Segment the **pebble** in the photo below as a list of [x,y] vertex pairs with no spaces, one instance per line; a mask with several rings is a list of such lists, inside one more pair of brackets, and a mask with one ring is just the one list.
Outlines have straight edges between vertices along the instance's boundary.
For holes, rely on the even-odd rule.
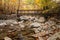
[[20,19],[23,20],[28,20],[28,17],[26,16],[20,16]]
[[18,22],[19,24],[23,23],[23,19],[22,21]]
[[10,24],[10,26],[15,26],[12,24]]
[[32,27],[36,27],[34,28],[39,27],[40,27],[40,23],[36,22],[33,23],[29,25]]
[[26,27],[25,26],[24,24],[19,24],[19,25],[22,30]]
[[7,25],[4,21],[3,23],[0,23],[0,26]]
[[40,17],[38,21],[41,22],[45,22],[45,18],[44,17]]
[[39,22],[39,21],[36,17],[34,21],[33,19],[34,22]]
[[37,28],[33,28],[33,29],[35,33],[39,33],[39,30]]
[[52,28],[53,30],[57,28],[58,26],[53,25]]
[[8,37],[4,37],[4,40],[12,40],[12,39]]
[[35,19],[35,17],[30,17],[29,20],[31,20],[31,21]]
[[41,35],[41,37],[47,34],[46,33],[45,31],[41,32],[31,35],[35,37],[40,37]]
[[56,22],[54,21],[48,21],[48,24],[51,25],[51,26],[56,24]]
[[58,37],[59,39],[60,40],[60,32],[59,32],[57,33],[56,33],[47,39],[48,40],[56,40]]
[[18,36],[17,40],[24,40],[23,35],[22,34],[18,34]]
[[60,25],[56,25],[57,28],[60,28]]
[[38,40],[45,40],[41,37],[38,37]]
[[37,28],[40,32],[42,29],[42,27]]
[[41,27],[43,27],[43,29],[48,29],[49,27],[49,25],[45,25]]
[[[33,36],[38,37],[38,40],[45,40],[42,38],[42,36],[46,35],[46,34],[53,33],[53,31],[51,31],[58,28],[60,28],[60,25],[56,24],[56,22],[53,20],[54,18],[49,19],[47,22],[46,19],[44,17],[36,18],[35,16],[34,17],[33,16],[28,17],[28,16],[22,16],[20,17],[21,21],[18,22],[16,20],[5,20],[5,22],[2,23],[0,23],[0,25],[10,25],[8,26],[9,27],[9,30],[7,32],[11,32],[16,30],[21,31],[22,29],[25,29],[26,26],[27,24],[27,27],[29,27],[32,28],[33,31],[36,33]],[[16,40],[23,40],[23,37],[21,37],[20,33],[19,36],[18,35],[19,39]],[[13,40],[10,38],[9,37],[5,37],[4,40]],[[52,40],[51,38],[53,37],[47,39],[50,40],[50,39]],[[24,20],[27,20],[25,23]],[[17,26],[16,24],[18,24]],[[2,29],[0,31],[2,31]],[[56,28],[56,27],[58,27]],[[41,36],[41,37],[40,37]],[[53,38],[54,38],[54,37]],[[54,40],[54,39],[53,40]]]

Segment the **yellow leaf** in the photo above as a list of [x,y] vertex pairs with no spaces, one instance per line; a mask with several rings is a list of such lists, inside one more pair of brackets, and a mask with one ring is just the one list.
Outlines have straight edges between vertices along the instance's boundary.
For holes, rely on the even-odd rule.
[[11,0],[12,2],[16,2],[16,0]]
[[35,3],[39,3],[41,1],[39,0],[35,0]]

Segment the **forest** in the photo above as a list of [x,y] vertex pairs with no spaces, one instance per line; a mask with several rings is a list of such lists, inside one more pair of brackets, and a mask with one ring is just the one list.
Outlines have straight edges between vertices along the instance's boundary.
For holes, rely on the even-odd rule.
[[0,40],[60,40],[60,0],[0,0]]

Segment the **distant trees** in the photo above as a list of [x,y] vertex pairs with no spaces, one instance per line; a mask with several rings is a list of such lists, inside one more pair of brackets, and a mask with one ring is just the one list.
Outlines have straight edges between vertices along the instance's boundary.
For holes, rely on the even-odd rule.
[[48,13],[46,12],[50,11],[58,6],[57,3],[51,0],[41,0],[43,11],[44,9],[43,13]]
[[[5,5],[3,6],[5,9],[4,9],[7,12],[7,11],[11,13],[11,12],[16,12],[18,10],[18,6],[19,6],[19,9],[23,9],[24,10],[24,9],[27,9],[30,10],[30,9],[35,10],[36,8],[37,10],[43,10],[43,13],[47,12],[47,11],[50,11],[51,9],[56,8],[57,6],[56,2],[52,1],[52,0],[26,0],[27,1],[23,0],[23,1],[25,1],[26,4],[23,3],[22,5],[22,2],[21,2],[22,0],[20,0],[20,4],[19,4],[19,0],[4,0],[4,3],[3,4]],[[21,4],[21,5],[20,4]],[[20,5],[20,6],[19,5]]]

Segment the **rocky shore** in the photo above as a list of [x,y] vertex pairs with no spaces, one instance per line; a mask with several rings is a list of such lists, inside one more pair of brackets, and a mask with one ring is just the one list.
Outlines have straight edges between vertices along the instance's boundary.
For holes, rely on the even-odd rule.
[[0,40],[55,40],[59,39],[60,40],[60,35],[59,37],[60,33],[59,35],[60,31],[60,19],[59,19],[55,17],[51,17],[47,19],[43,16],[28,16],[24,15],[19,17],[19,21],[10,19],[11,20],[0,20]]

